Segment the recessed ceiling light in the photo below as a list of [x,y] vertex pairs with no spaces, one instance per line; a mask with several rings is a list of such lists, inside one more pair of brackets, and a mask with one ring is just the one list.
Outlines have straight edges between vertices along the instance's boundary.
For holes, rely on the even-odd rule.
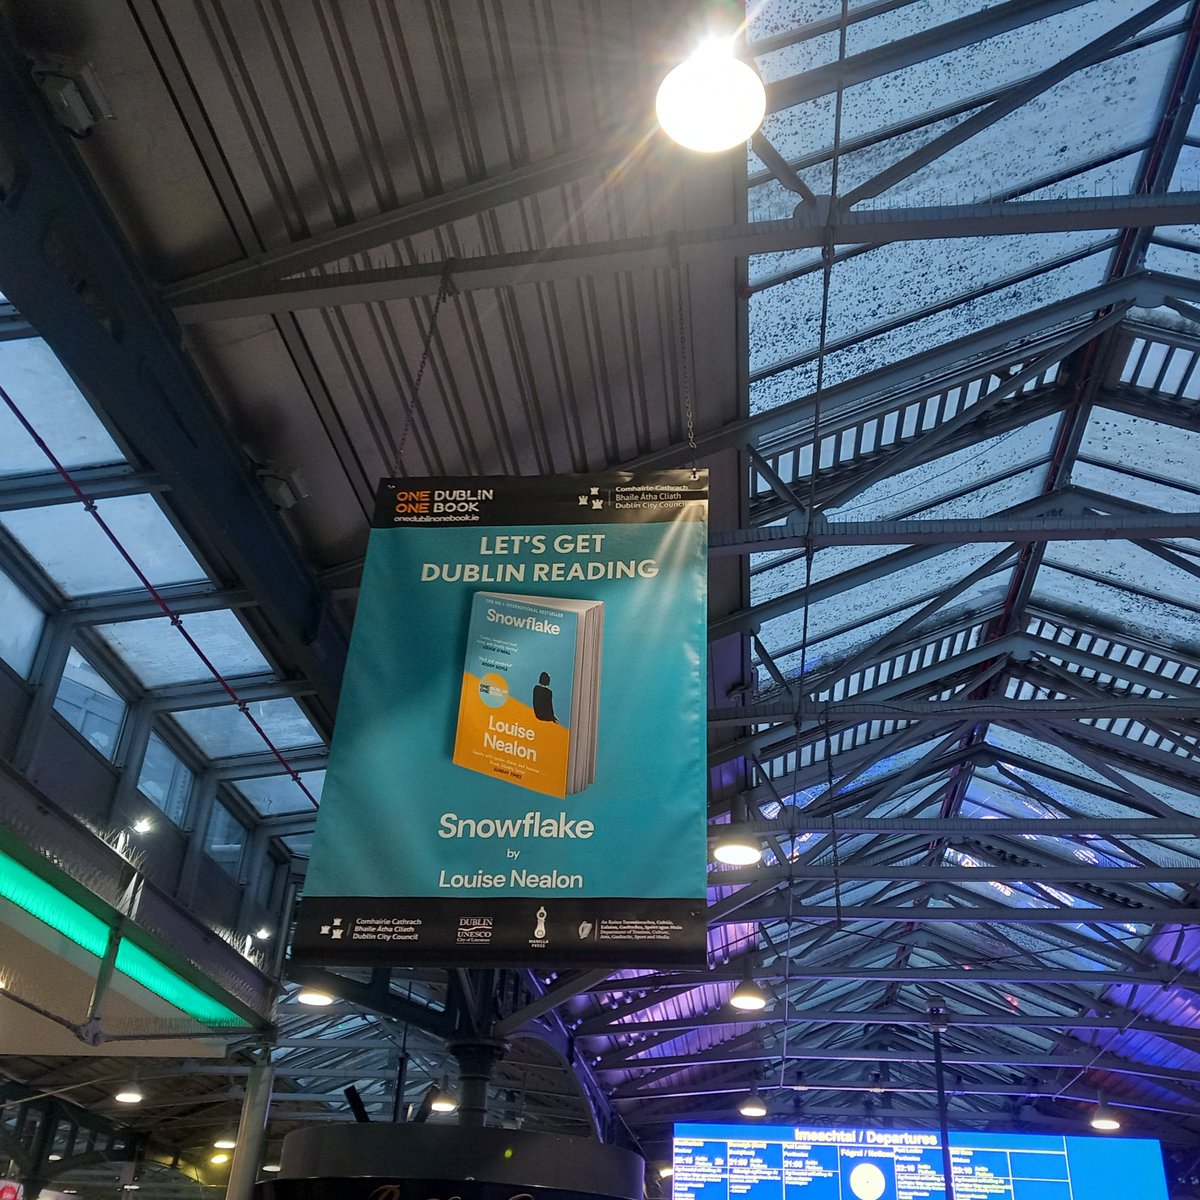
[[221,1151],[210,1156],[209,1162],[215,1165],[221,1165],[230,1162],[230,1155],[223,1151]]
[[281,1165],[278,1163],[269,1163],[271,1164],[265,1164],[262,1168],[263,1172],[276,1173],[281,1170]]

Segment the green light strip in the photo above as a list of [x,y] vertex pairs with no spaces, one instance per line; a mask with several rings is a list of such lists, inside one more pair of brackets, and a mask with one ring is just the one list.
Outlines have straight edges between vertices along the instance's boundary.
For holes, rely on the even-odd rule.
[[[7,855],[0,853],[0,895],[99,959],[107,946],[109,927],[103,920]],[[249,1023],[134,943],[123,939],[118,948],[116,969],[183,1012],[205,1025],[246,1027]]]

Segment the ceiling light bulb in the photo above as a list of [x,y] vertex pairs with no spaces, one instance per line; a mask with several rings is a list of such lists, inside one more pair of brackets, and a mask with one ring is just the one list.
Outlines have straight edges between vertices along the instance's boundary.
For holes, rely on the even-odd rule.
[[152,830],[153,826],[153,822],[147,817],[140,817],[132,825],[133,832],[137,834],[145,834]]
[[1111,1132],[1121,1129],[1121,1122],[1115,1111],[1101,1098],[1093,1111],[1090,1122],[1092,1128],[1099,1131]]
[[144,1098],[143,1092],[136,1081],[130,1081],[120,1087],[114,1095],[114,1100],[119,1103],[130,1105],[140,1104]]
[[47,1155],[47,1161],[54,1162],[61,1161],[63,1155],[55,1153]]
[[231,1156],[227,1153],[222,1151],[211,1155],[209,1161],[215,1165],[221,1165],[229,1162]]
[[235,1148],[236,1144],[236,1138],[231,1134],[223,1134],[216,1139],[213,1144],[215,1149],[227,1150]]
[[765,1116],[767,1111],[766,1105],[755,1084],[752,1089],[738,1105],[738,1111],[745,1117],[759,1118]]
[[438,1088],[430,1102],[431,1111],[437,1113],[451,1113],[457,1110],[458,1102],[450,1093],[443,1088]]
[[756,835],[739,830],[731,830],[722,835],[713,847],[712,856],[716,861],[729,865],[748,866],[760,862],[762,855],[761,845]]
[[658,1172],[659,1178],[665,1178],[672,1177],[674,1172],[672,1165],[664,1165],[659,1168]]
[[759,127],[765,114],[766,96],[763,82],[752,66],[734,57],[732,41],[726,38],[713,38],[667,75],[660,86],[656,98],[656,112],[661,127],[675,141],[686,148],[706,153],[727,150],[746,142]]
[[323,1007],[331,1005],[334,999],[332,995],[313,988],[303,987],[297,993],[295,998],[300,1003],[312,1007]]
[[265,1164],[262,1168],[263,1172],[272,1173],[278,1173],[281,1169],[281,1164],[277,1163],[271,1163],[269,1164]]
[[268,940],[272,935],[272,931],[265,926],[258,929],[254,932],[254,937],[259,940]]
[[752,979],[747,978],[741,981],[730,997],[729,1002],[731,1006],[743,1011],[760,1011],[766,1007],[769,999],[766,993],[758,983]]

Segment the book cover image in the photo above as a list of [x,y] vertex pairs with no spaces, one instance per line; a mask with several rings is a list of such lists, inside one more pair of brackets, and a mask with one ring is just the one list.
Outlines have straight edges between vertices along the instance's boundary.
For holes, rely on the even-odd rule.
[[472,597],[452,761],[459,766],[532,791],[560,798],[586,789],[596,778],[604,608],[603,601],[540,596],[524,596],[482,591]]

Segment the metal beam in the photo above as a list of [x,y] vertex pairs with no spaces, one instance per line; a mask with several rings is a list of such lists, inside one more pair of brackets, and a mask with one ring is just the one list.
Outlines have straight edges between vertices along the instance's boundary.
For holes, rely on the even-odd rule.
[[930,922],[973,923],[1068,924],[1142,924],[1146,925],[1196,923],[1200,909],[1186,905],[1130,906],[1106,905],[1070,907],[1026,908],[997,904],[904,906],[879,904],[847,905],[800,903],[792,906],[787,899],[776,895],[769,900],[753,901],[741,908],[730,908],[727,916],[710,916],[710,924],[737,924],[764,921],[802,923],[821,921],[846,922],[895,922],[921,924]]
[[178,305],[211,289],[243,284],[257,286],[416,236],[582,178],[611,171],[628,152],[632,134],[628,131],[594,139],[587,144],[491,177],[479,180],[290,244],[260,253],[241,261],[177,282],[164,290],[166,302]]
[[[1200,837],[1200,825],[1195,818],[1184,816],[1038,818],[1025,816],[986,818],[971,818],[952,816],[928,817],[883,816],[877,817],[850,814],[836,817],[837,832],[851,835],[914,834],[934,840],[945,838],[956,840],[971,834],[994,834],[1000,836],[1036,835],[1044,838],[1071,837],[1094,838],[1135,837]],[[710,827],[710,835],[717,836],[734,828],[751,830],[757,833],[796,834],[811,832],[830,833],[830,821],[801,813],[792,818],[755,819],[732,826],[725,824]]]
[[[893,242],[1188,224],[1200,207],[1200,193],[1189,191],[1150,196],[1140,195],[859,210],[835,216],[830,227],[830,197],[824,196],[804,205],[796,218],[703,230],[481,256],[453,263],[453,285],[460,291],[502,288],[624,272],[671,268],[677,259],[682,265],[824,246],[832,235],[835,244],[884,244]],[[176,316],[188,323],[436,295],[443,282],[444,264],[416,264],[300,277],[269,283],[242,281],[200,289],[175,307]]]
[[803,548],[810,540],[814,548],[847,545],[953,545],[992,542],[1021,543],[1055,541],[1126,540],[1173,537],[1200,537],[1200,512],[1166,512],[1141,515],[1048,516],[1036,518],[991,517],[987,518],[934,518],[888,521],[830,521],[816,516],[807,535],[782,526],[763,526],[731,531],[715,531],[710,535],[709,554],[716,557]]
[[[46,471],[0,479],[0,512],[78,503],[77,495],[57,472]],[[72,468],[71,475],[91,499],[96,500],[166,490],[160,477],[153,473],[140,471],[126,463],[108,466]]]
[[823,704],[784,702],[753,703],[734,708],[711,709],[709,713],[709,726],[717,727],[776,722],[800,722],[801,727],[822,728],[830,721],[853,723],[878,720],[1025,720],[1036,719],[1064,721],[1125,717],[1192,719],[1200,717],[1200,697],[1156,697],[1133,695],[1109,699],[1039,699],[1019,700],[1000,696],[985,700],[923,700],[899,699],[873,702],[869,698]]
[[19,184],[6,198],[4,222],[0,222],[0,288],[45,339],[110,420],[123,442],[169,487],[174,513],[198,542],[203,555],[221,563],[260,600],[278,634],[280,651],[317,685],[323,703],[322,723],[331,724],[346,653],[346,638],[315,577],[256,479],[251,465],[233,439],[197,369],[181,343],[177,325],[146,278],[67,135],[57,123],[31,76],[28,60],[6,24],[0,30],[0,110],[4,115],[0,149]]
[[[904,865],[861,863],[851,860],[838,864],[760,864],[753,867],[709,869],[708,887],[737,886],[772,881],[779,882],[799,879],[806,883],[817,881],[943,881],[949,883],[980,882],[1019,883],[1029,882],[1096,883],[1169,882],[1188,883],[1200,882],[1200,867],[1182,867],[1177,865],[1116,867],[1092,865],[1054,866],[1027,865],[1003,866],[988,864],[972,867],[941,863],[915,863]],[[830,833],[828,825],[822,832]]]

